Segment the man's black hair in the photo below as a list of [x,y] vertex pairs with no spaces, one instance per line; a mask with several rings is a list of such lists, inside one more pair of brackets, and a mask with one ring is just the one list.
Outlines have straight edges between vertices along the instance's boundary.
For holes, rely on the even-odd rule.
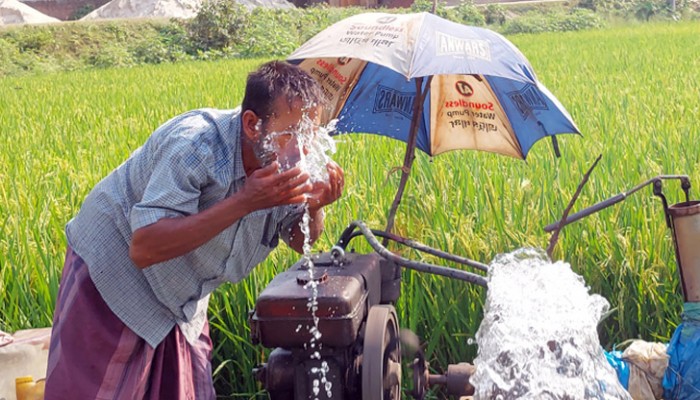
[[320,85],[307,73],[299,67],[283,61],[272,61],[262,65],[259,69],[249,74],[242,104],[242,111],[251,110],[259,117],[265,120],[270,116],[273,110],[273,104],[276,99],[282,97],[287,99],[289,105],[291,106],[295,100],[300,99],[304,105],[324,105],[324,99]]

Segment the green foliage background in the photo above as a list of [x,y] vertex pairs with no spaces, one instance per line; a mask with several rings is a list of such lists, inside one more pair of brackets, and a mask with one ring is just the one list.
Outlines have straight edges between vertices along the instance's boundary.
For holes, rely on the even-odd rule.
[[[480,152],[453,152],[433,159],[419,154],[397,220],[398,233],[445,250],[488,263],[497,254],[524,246],[545,247],[548,239],[541,228],[559,217],[585,171],[599,153],[604,157],[580,197],[576,209],[601,201],[657,174],[690,174],[696,199],[700,180],[699,78],[700,26],[696,22],[651,24],[586,31],[512,36],[512,40],[530,60],[541,81],[559,98],[577,122],[584,137],[561,136],[562,159],[555,159],[548,142],[537,143],[526,162]],[[75,214],[90,188],[130,155],[160,123],[181,112],[198,107],[232,108],[240,102],[246,74],[264,60],[257,59],[136,66],[0,78],[0,330],[9,331],[50,325],[65,248],[63,225]],[[615,206],[565,229],[555,256],[567,260],[595,292],[607,297],[616,311],[600,327],[602,344],[608,348],[628,338],[667,341],[680,318],[681,299],[670,237],[659,202],[648,189]],[[459,282],[406,271],[398,310],[401,325],[412,329],[427,341],[427,355],[436,373],[448,363],[472,359],[477,349],[466,340],[474,335],[480,321],[483,292]],[[266,353],[248,342],[247,314],[257,294],[274,275],[298,259],[289,249],[281,247],[241,284],[223,286],[212,299],[210,317],[216,349],[216,385],[222,397],[255,397],[258,390],[249,371]],[[398,181],[398,173],[387,177],[389,169],[402,163],[404,145],[378,136],[344,135],[337,138],[339,151],[335,158],[348,173],[345,196],[328,210],[327,230],[315,250],[327,250],[348,222],[358,218],[381,229]],[[52,39],[37,29],[33,47],[51,46]],[[671,202],[680,200],[680,188],[671,184],[665,189]],[[116,24],[109,34],[128,42],[129,38]],[[367,250],[358,242],[358,251]]]

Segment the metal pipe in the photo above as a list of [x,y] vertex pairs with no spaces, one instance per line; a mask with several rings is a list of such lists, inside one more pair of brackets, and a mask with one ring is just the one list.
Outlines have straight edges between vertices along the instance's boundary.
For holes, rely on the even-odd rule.
[[[370,231],[376,236],[390,240],[422,252],[445,259],[446,260],[469,266],[480,270],[486,272],[488,271],[488,265],[460,256],[456,255],[437,249],[428,246],[419,242],[393,234],[378,230],[371,229]],[[358,236],[363,236],[362,232],[356,231],[353,230],[344,244],[339,246],[345,249],[348,241]]]
[[409,260],[391,252],[379,242],[371,230],[361,221],[352,221],[341,235],[341,238],[338,242],[337,246],[344,248],[344,246],[352,236],[355,229],[359,229],[362,234],[370,245],[380,256],[401,266],[410,269],[418,271],[465,281],[485,287],[487,287],[487,280],[482,276],[462,270]]
[[[689,195],[686,189],[687,184],[689,188],[689,177],[685,175],[659,175],[633,187],[633,188],[626,192],[621,193],[571,215],[563,222],[563,226],[570,224],[590,215],[620,202],[624,200],[629,196],[652,183],[663,180],[676,179],[681,180],[686,196],[686,202]],[[544,232],[551,232],[555,230],[559,227],[560,222],[555,222],[544,227]]]

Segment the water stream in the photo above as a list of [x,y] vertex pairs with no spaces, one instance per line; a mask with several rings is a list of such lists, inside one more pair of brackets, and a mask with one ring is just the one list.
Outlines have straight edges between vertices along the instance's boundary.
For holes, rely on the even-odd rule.
[[[280,170],[286,170],[298,166],[310,176],[309,183],[326,182],[329,178],[326,165],[332,161],[330,157],[336,150],[335,142],[330,135],[335,129],[336,121],[332,121],[328,125],[318,127],[306,114],[301,121],[297,132],[274,132],[270,134],[268,139],[273,139],[277,135],[285,135],[289,136],[288,140],[283,140],[278,143],[271,141],[266,145],[268,151],[274,153],[280,165]],[[305,204],[303,208],[303,215],[300,224],[300,230],[304,237],[303,248],[303,258],[309,275],[309,279],[304,288],[309,290],[307,308],[312,317],[312,325],[306,327],[310,335],[310,340],[306,347],[311,353],[311,359],[321,361],[319,367],[314,367],[309,371],[314,377],[312,381],[312,391],[314,400],[318,400],[318,396],[323,389],[327,398],[332,398],[332,384],[326,376],[329,371],[328,363],[322,360],[320,352],[322,345],[320,341],[322,334],[319,329],[318,304],[318,281],[314,279],[314,266],[312,258],[312,251],[310,226],[311,220],[309,205]],[[284,144],[281,148],[279,143]]]
[[619,382],[615,372],[605,359],[599,340],[596,328],[600,319],[610,308],[606,299],[596,294],[591,294],[582,277],[574,273],[569,264],[562,262],[550,262],[542,251],[531,249],[521,249],[512,253],[499,255],[491,265],[488,278],[488,289],[483,320],[477,332],[478,355],[474,362],[478,370],[470,381],[476,387],[475,400],[542,399],[572,400],[597,399],[632,399]]

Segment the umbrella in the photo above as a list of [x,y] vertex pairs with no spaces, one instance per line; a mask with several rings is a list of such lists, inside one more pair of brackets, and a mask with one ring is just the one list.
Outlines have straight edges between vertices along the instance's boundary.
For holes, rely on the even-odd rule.
[[320,82],[329,104],[325,120],[337,119],[337,132],[373,133],[391,137],[407,143],[400,184],[389,214],[386,231],[390,232],[410,171],[416,147],[431,156],[458,149],[473,149],[493,152],[524,159],[535,142],[547,136],[551,137],[558,157],[558,148],[554,135],[561,133],[580,133],[570,116],[558,101],[537,79],[528,61],[516,47],[501,35],[487,29],[467,26],[449,21],[429,13],[400,14],[364,13],[341,20],[317,34],[288,57],[289,61],[297,64]]

